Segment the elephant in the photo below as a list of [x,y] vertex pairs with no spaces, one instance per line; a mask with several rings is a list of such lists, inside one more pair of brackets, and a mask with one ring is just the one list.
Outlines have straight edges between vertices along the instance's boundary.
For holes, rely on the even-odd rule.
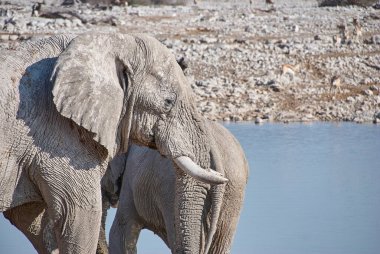
[[[112,206],[117,205],[116,215],[111,228],[109,249],[109,253],[137,253],[136,246],[140,231],[145,228],[151,230],[161,238],[171,250],[172,253],[204,253],[223,254],[230,253],[233,237],[235,233],[242,205],[249,172],[248,164],[241,146],[231,133],[218,123],[209,121],[207,126],[211,135],[211,141],[215,144],[214,158],[210,163],[218,172],[222,172],[229,180],[226,184],[210,186],[189,178],[175,168],[172,160],[163,157],[156,151],[149,148],[136,145],[131,146],[127,154],[110,163],[110,168],[102,179],[102,187]],[[100,241],[99,245],[106,246],[106,243]],[[117,204],[115,196],[119,197]]]
[[205,121],[195,108],[193,94],[181,70],[171,52],[157,40],[147,35],[90,32],[76,36],[70,35],[60,35],[24,44],[16,50],[4,50],[0,52],[0,149],[0,210],[9,221],[25,234],[39,253],[55,251],[46,247],[51,238],[56,239],[59,253],[92,253],[96,251],[102,212],[101,189],[101,179],[107,168],[108,163],[118,154],[127,152],[129,144],[138,144],[155,149],[174,162],[177,170],[206,184],[219,185],[229,181],[222,174],[208,167],[213,156]]

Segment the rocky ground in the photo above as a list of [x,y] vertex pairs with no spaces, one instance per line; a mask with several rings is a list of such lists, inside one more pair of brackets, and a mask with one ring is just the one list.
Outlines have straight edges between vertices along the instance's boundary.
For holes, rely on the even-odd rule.
[[[195,6],[164,6],[158,7],[140,6],[114,7],[110,9],[105,6],[93,7],[82,5],[69,8],[44,6],[32,15],[32,5],[12,5],[4,3],[0,6],[0,48],[15,48],[21,41],[32,40],[58,33],[80,33],[91,30],[123,32],[139,32],[152,34],[172,50],[178,59],[183,58],[183,64],[189,67],[184,71],[197,96],[197,105],[207,118],[228,121],[254,121],[258,123],[269,121],[291,122],[296,121],[333,121],[380,122],[380,10],[372,8],[350,7],[317,7],[313,2],[303,1],[301,5],[291,4],[292,1],[277,1],[273,7],[255,0],[252,6],[245,2],[224,4],[206,3],[202,2]],[[355,28],[353,22],[355,17],[360,25]]]

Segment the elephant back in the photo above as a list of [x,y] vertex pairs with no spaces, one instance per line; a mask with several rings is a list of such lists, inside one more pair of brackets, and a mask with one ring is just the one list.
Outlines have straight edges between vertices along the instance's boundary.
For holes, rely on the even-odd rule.
[[[22,78],[25,78],[25,75],[30,75],[27,71],[32,65],[41,61],[44,59],[54,59],[66,48],[69,43],[75,36],[73,35],[58,35],[52,37],[36,41],[23,43],[15,50],[10,50],[4,49],[0,51],[0,99],[0,107],[2,112],[11,113],[8,111],[16,111],[20,99],[18,94],[20,89],[19,87],[21,83]],[[38,83],[29,83],[29,85],[37,86],[41,84]],[[50,72],[53,68],[53,65],[51,65]],[[45,74],[48,78],[51,76]]]

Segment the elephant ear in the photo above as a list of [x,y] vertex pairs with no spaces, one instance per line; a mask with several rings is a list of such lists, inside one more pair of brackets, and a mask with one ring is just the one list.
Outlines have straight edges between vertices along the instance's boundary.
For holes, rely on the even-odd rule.
[[113,155],[116,151],[116,145],[117,131],[123,106],[124,96],[124,92],[120,85],[118,75],[117,62],[112,51],[111,43],[108,36],[102,35],[86,34],[75,38],[58,58],[51,79],[53,83],[53,101],[58,111],[65,117],[71,119],[78,125],[83,127],[94,134],[94,140],[98,142],[107,149],[109,155]]

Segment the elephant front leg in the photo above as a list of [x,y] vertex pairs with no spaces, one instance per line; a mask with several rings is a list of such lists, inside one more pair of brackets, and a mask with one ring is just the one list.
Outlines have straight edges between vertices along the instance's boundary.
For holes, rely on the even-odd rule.
[[110,232],[110,238],[109,249],[110,253],[119,254],[137,254],[137,243],[139,235],[143,227],[139,221],[137,212],[134,204],[132,195],[132,191],[126,191],[126,188],[124,188],[121,193],[118,207]]
[[102,209],[101,202],[100,179],[99,175],[94,172],[66,172],[58,177],[54,174],[54,180],[49,177],[53,175],[47,175],[41,174],[38,180],[39,185],[43,198],[47,205],[47,211],[49,219],[49,226],[55,234],[60,254],[69,253],[82,254],[95,253],[96,251],[99,234]]
[[136,220],[130,219],[126,221],[122,222],[116,216],[113,224],[111,228],[110,237],[110,253],[137,254],[137,241],[140,233],[142,229],[142,226]]
[[72,212],[63,214],[60,219],[54,222],[53,226],[55,233],[56,237],[58,240],[59,252],[60,254],[65,253],[96,253],[97,245],[99,237],[100,223],[101,212],[93,210],[85,209],[78,207],[72,207],[73,211]]

